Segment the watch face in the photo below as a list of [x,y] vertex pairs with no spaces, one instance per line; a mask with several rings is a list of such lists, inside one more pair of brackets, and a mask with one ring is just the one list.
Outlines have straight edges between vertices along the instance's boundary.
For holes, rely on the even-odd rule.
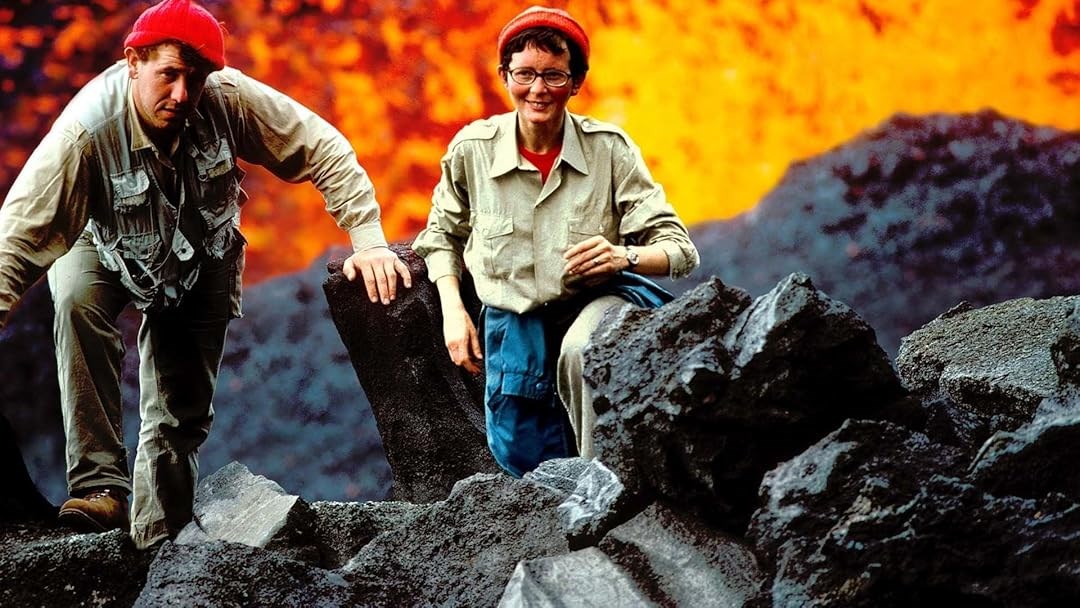
[[627,260],[630,266],[634,266],[638,264],[639,260],[639,256],[638,256],[637,252],[632,249],[627,248]]

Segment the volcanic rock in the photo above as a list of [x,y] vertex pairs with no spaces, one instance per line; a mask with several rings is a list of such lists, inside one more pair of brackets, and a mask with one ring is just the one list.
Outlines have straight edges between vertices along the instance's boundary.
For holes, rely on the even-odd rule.
[[255,476],[243,464],[233,462],[207,477],[199,484],[194,506],[194,519],[177,536],[176,543],[181,545],[196,544],[217,540],[276,550],[293,559],[319,564],[319,550],[311,543],[314,515],[309,505],[298,496],[288,494],[276,483],[261,476]]
[[1075,202],[1080,199],[1080,134],[1026,123],[987,110],[972,114],[898,115],[827,152],[791,165],[777,186],[753,209],[732,219],[693,226],[690,235],[700,250],[702,265],[692,279],[673,284],[678,293],[692,288],[704,276],[714,275],[757,296],[772,288],[782,278],[795,271],[807,273],[819,288],[854,308],[877,332],[879,343],[893,357],[901,339],[962,300],[977,308],[1019,297],[1043,298],[1080,293],[1080,209]]
[[[765,471],[805,449],[852,416],[872,417],[905,394],[873,332],[850,308],[822,293],[805,275],[793,274],[751,304],[749,296],[713,278],[659,310],[640,310],[628,306],[615,309],[595,333],[586,357],[586,378],[594,387],[594,404],[598,414],[596,445],[597,456],[635,491],[650,491],[738,534],[756,506],[757,487]],[[644,487],[634,488],[635,480],[642,480]]]
[[749,534],[776,565],[769,601],[761,605],[790,606],[898,607],[944,603],[974,606],[1069,606],[1080,597],[1080,558],[1070,547],[1080,530],[1080,505],[1053,491],[1038,499],[992,494],[971,483],[956,466],[958,450],[928,445],[926,438],[897,428],[882,428],[881,423],[851,422],[803,454],[771,471],[761,488],[768,502],[755,516]]
[[131,606],[141,591],[153,554],[136,550],[126,532],[116,530],[103,534],[73,534],[70,530],[14,525],[0,523],[0,606]]
[[617,564],[627,571],[647,596],[661,606],[694,606],[723,608],[745,605],[759,596],[764,578],[754,555],[744,542],[707,526],[694,518],[662,504],[655,503],[639,515],[611,531],[597,546]]
[[[1039,404],[1059,391],[1060,382],[1052,351],[1056,348],[1063,365],[1068,366],[1070,333],[1068,320],[1080,298],[1073,296],[1036,300],[1029,298],[1016,299],[974,310],[967,310],[941,316],[904,339],[897,360],[898,373],[912,393],[927,402],[948,410],[956,425],[967,428],[954,434],[963,440],[959,445],[969,450],[976,450],[990,434],[999,430],[1013,430],[1032,419]],[[935,439],[947,441],[941,433],[935,433]]]
[[[443,342],[441,309],[436,288],[427,278],[426,264],[408,246],[394,244],[391,248],[409,266],[414,286],[409,290],[399,286],[396,300],[388,306],[368,300],[362,282],[349,282],[341,271],[341,260],[330,263],[324,289],[336,325],[371,404],[393,474],[393,498],[410,502],[430,502],[444,499],[457,481],[478,472],[495,472],[499,470],[487,446],[483,406],[483,375],[474,376],[452,364]],[[479,315],[479,301],[467,287],[462,296],[472,315]]]
[[554,509],[565,496],[533,482],[513,479],[503,474],[477,474],[458,482],[444,501],[437,502],[403,526],[380,534],[364,547],[341,571],[360,588],[366,606],[396,606],[416,604],[420,597],[425,604],[455,606],[495,606],[518,562],[567,553],[570,549],[561,532]]
[[271,551],[236,543],[213,540],[195,545],[182,545],[166,542],[150,565],[145,585],[133,605],[139,608],[151,608],[162,606],[324,606],[328,608],[364,605],[363,600],[339,573],[318,568],[306,563],[289,559]]
[[610,608],[635,608],[655,606],[638,586],[633,577],[618,566],[603,552],[595,548],[588,548],[568,554],[522,561],[518,563],[498,604],[499,608],[562,608],[568,606],[604,606]]
[[341,568],[365,545],[380,533],[406,525],[419,514],[426,510],[427,506],[395,501],[371,502],[346,502],[320,501],[312,504],[311,508],[315,515],[315,534],[319,545],[322,565],[331,569]]

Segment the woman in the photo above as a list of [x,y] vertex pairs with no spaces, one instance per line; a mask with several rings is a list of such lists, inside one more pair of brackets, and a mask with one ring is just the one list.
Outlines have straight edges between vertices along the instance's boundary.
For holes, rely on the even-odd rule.
[[[442,177],[434,192],[429,221],[412,246],[424,258],[440,295],[446,346],[454,363],[475,374],[485,364],[487,439],[498,464],[518,477],[547,459],[574,455],[593,457],[592,432],[595,416],[589,391],[582,378],[582,351],[606,310],[627,301],[644,306],[659,306],[671,296],[640,275],[686,276],[698,263],[698,255],[684,226],[649,173],[636,145],[618,127],[568,112],[567,103],[582,88],[588,68],[589,40],[583,28],[564,10],[532,6],[509,21],[498,36],[498,74],[516,111],[480,120],[464,127],[453,139],[441,163]],[[484,308],[484,347],[459,295],[463,263],[470,273]]]

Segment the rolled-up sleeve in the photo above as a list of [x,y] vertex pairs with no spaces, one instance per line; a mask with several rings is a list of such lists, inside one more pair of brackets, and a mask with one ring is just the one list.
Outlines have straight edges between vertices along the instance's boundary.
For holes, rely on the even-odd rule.
[[58,258],[68,251],[88,223],[92,185],[89,176],[89,153],[83,131],[76,125],[62,126],[58,124],[43,139],[31,155],[11,187],[0,210],[0,323],[23,294]]
[[321,117],[288,96],[235,70],[227,69],[222,73],[221,82],[226,99],[240,119],[233,127],[235,139],[239,147],[238,156],[244,160],[265,167],[276,176],[288,182],[310,181],[323,194],[327,210],[339,227],[348,233],[354,252],[387,245],[380,221],[380,210],[370,178],[358,161],[351,144],[342,133]]
[[641,245],[656,245],[663,249],[668,257],[670,278],[675,279],[686,276],[699,265],[699,255],[684,224],[668,201],[662,186],[653,179],[638,148],[632,143],[621,140],[613,152],[614,174],[616,185],[615,198],[623,213],[620,228],[621,236],[628,241]]
[[434,282],[445,276],[461,277],[463,266],[463,250],[471,232],[470,212],[464,156],[461,145],[451,147],[441,162],[441,176],[432,196],[432,206],[426,227],[414,239],[412,247],[417,254],[424,258],[428,268],[429,279]]

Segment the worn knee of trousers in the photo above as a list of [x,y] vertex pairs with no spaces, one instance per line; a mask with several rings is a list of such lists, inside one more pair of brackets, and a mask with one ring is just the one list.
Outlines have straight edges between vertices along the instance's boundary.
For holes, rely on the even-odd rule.
[[59,294],[53,293],[55,316],[57,324],[62,324],[74,327],[77,331],[89,327],[100,327],[107,326],[115,328],[115,321],[109,318],[109,314],[96,302],[92,296],[91,290],[85,287],[75,290],[64,289]]

